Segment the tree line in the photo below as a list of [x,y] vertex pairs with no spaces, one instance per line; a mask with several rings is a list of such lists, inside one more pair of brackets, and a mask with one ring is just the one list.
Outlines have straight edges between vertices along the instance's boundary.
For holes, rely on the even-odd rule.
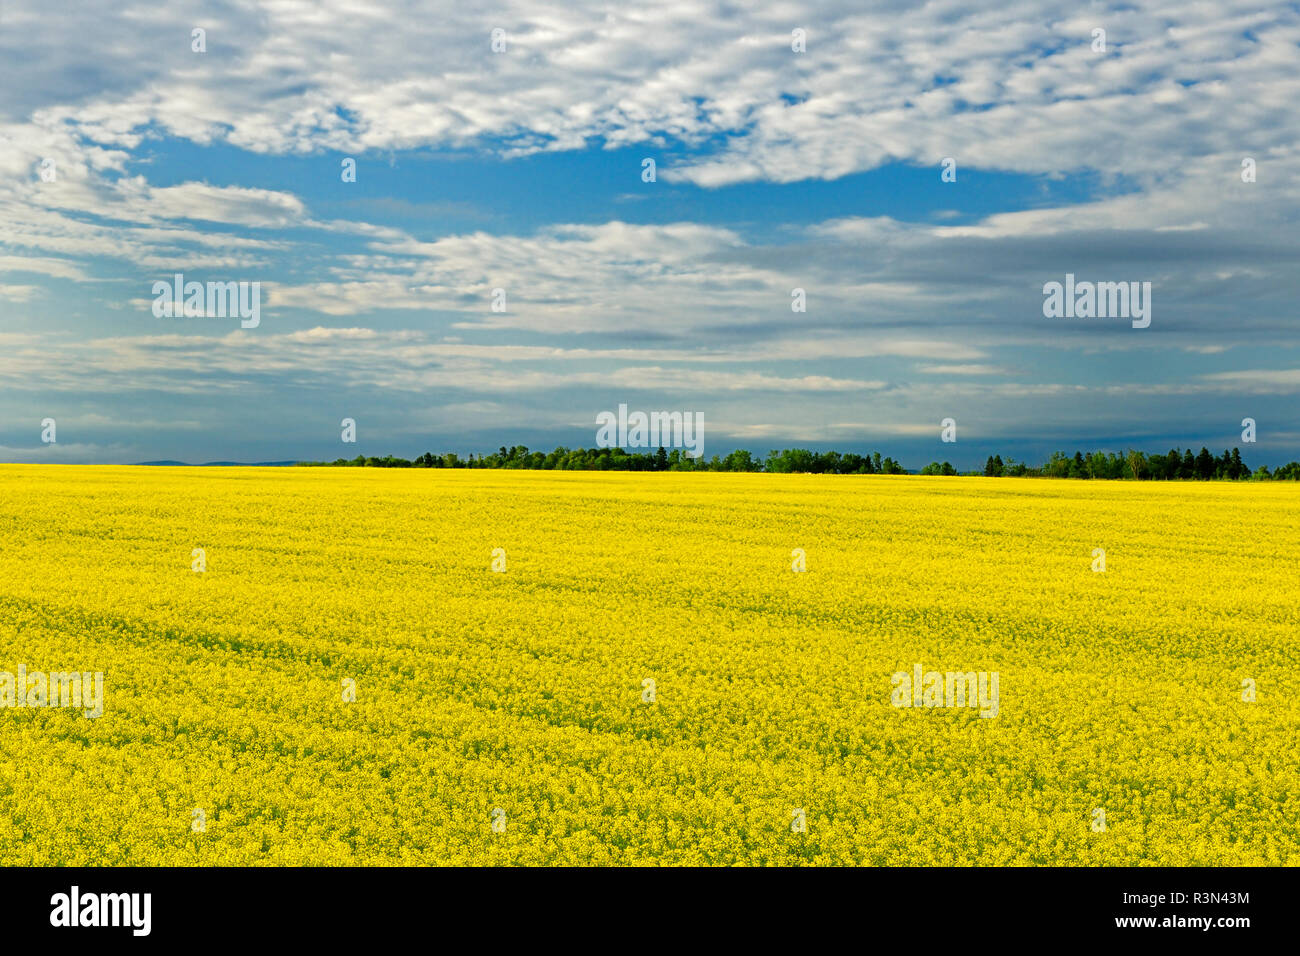
[[[743,449],[708,459],[661,447],[652,453],[630,452],[621,448],[571,449],[561,446],[548,453],[517,446],[501,446],[497,452],[462,458],[454,452],[437,455],[428,452],[412,460],[392,456],[340,458],[332,462],[299,462],[305,466],[419,468],[493,468],[547,470],[690,471],[837,474],[905,474],[909,471],[891,457],[801,449],[771,450],[764,460]],[[1300,462],[1292,462],[1271,472],[1266,465],[1252,471],[1235,448],[1217,458],[1203,447],[1199,454],[1174,448],[1164,455],[1131,450],[1123,454],[1096,452],[1085,455],[1077,450],[1072,457],[1056,451],[1045,464],[1034,466],[998,455],[990,455],[982,471],[960,472],[947,462],[932,462],[920,470],[920,475],[982,475],[990,477],[1047,477],[1112,480],[1124,479],[1155,480],[1300,480]]]
[[[1042,466],[1031,466],[1010,458],[1005,461],[998,455],[989,457],[981,474],[993,477],[1012,476],[1113,480],[1288,480],[1300,480],[1300,462],[1291,462],[1272,471],[1266,466],[1251,470],[1241,457],[1239,449],[1226,450],[1217,458],[1204,445],[1197,455],[1190,449],[1172,449],[1166,454],[1148,454],[1132,449],[1123,454],[1096,452],[1085,455],[1077,450],[1072,458],[1058,451]],[[932,463],[922,470],[921,474],[956,474],[937,463]]]
[[309,466],[449,468],[491,468],[553,470],[688,471],[863,474],[906,474],[906,470],[889,456],[810,452],[804,449],[772,450],[765,459],[756,458],[749,450],[736,450],[724,457],[695,458],[679,449],[669,451],[662,447],[652,453],[630,452],[621,448],[571,449],[561,446],[549,453],[531,451],[525,446],[501,446],[497,452],[464,458],[454,453],[435,455],[428,452],[412,461],[388,455],[382,458],[361,456],[329,462],[299,462]]

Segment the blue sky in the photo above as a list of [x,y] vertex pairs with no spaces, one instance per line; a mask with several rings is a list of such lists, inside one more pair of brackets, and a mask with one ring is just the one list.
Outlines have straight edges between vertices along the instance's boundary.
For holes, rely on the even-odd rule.
[[[595,444],[596,414],[619,407],[703,413],[706,454],[797,445],[892,454],[914,469],[935,458],[972,468],[992,451],[1036,461],[1064,449],[1241,445],[1241,419],[1258,421],[1258,443],[1241,447],[1252,465],[1300,459],[1297,178],[1300,13],[1295,5],[1095,4],[1065,13],[1055,5],[823,4],[747,11],[721,4],[652,3],[619,13],[601,5],[508,3],[482,12],[416,2],[363,11],[343,2],[136,6],[52,16],[36,3],[8,3],[0,13],[0,57],[19,78],[0,93],[0,461],[263,460]],[[189,280],[261,282],[261,323],[253,329],[229,317],[156,318],[151,285],[179,271]],[[1045,318],[1043,285],[1069,274],[1094,282],[1151,282],[1152,325],[1134,329],[1127,318]],[[341,419],[357,420],[357,444],[341,443]],[[957,420],[957,443],[940,443],[940,421]],[[807,312],[791,312],[791,289],[805,289]],[[357,182],[341,181],[341,160],[356,160]],[[492,289],[506,289],[506,312],[491,311]],[[41,442],[45,418],[57,421],[57,443]],[[807,30],[805,53],[790,49],[794,28]],[[642,182],[643,159],[655,159],[658,181]],[[499,26],[508,45],[494,54],[488,36]],[[956,160],[956,182],[940,177],[944,158]],[[192,50],[194,27],[205,29],[205,52]]]

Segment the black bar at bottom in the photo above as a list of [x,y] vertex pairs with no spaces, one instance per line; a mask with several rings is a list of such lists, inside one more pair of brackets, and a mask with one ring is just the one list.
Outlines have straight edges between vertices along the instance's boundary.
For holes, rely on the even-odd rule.
[[1283,868],[997,869],[553,869],[321,868],[299,869],[0,869],[0,924],[7,944],[29,939],[54,942],[64,935],[85,943],[112,938],[123,944],[248,942],[360,946],[393,941],[387,931],[462,931],[493,944],[513,939],[532,944],[561,941],[663,948],[685,943],[758,941],[848,935],[851,941],[949,947],[1011,942],[1125,940],[1184,944],[1194,938],[1222,947],[1289,933],[1298,873]]

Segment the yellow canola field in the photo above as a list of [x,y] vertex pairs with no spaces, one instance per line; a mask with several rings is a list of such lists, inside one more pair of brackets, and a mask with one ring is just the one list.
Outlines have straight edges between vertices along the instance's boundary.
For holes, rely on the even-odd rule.
[[[1092,483],[1025,479],[333,469],[0,466],[0,672],[102,672],[103,716],[63,707],[0,707],[0,858],[7,864],[1300,864],[1300,490],[1289,484]],[[893,707],[891,674],[922,669],[999,674],[998,716],[963,707]],[[793,549],[804,549],[807,571],[792,572]],[[1105,549],[1105,572],[1093,572],[1094,548]],[[505,571],[492,571],[495,548],[505,549]]]

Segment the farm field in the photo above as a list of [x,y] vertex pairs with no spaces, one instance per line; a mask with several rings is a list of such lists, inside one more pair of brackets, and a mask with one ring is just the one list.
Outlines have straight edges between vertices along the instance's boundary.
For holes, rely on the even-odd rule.
[[[283,468],[174,468],[0,465],[0,672],[102,672],[103,716],[88,719],[78,708],[0,706],[0,855],[8,865],[565,864],[1220,865],[1300,863],[1300,491],[1293,483],[1138,483],[969,478]],[[1000,675],[996,717],[969,707],[894,707],[890,675],[916,668]],[[807,571],[792,572],[793,550],[803,549]],[[1105,572],[1092,571],[1095,548],[1105,549]]]

